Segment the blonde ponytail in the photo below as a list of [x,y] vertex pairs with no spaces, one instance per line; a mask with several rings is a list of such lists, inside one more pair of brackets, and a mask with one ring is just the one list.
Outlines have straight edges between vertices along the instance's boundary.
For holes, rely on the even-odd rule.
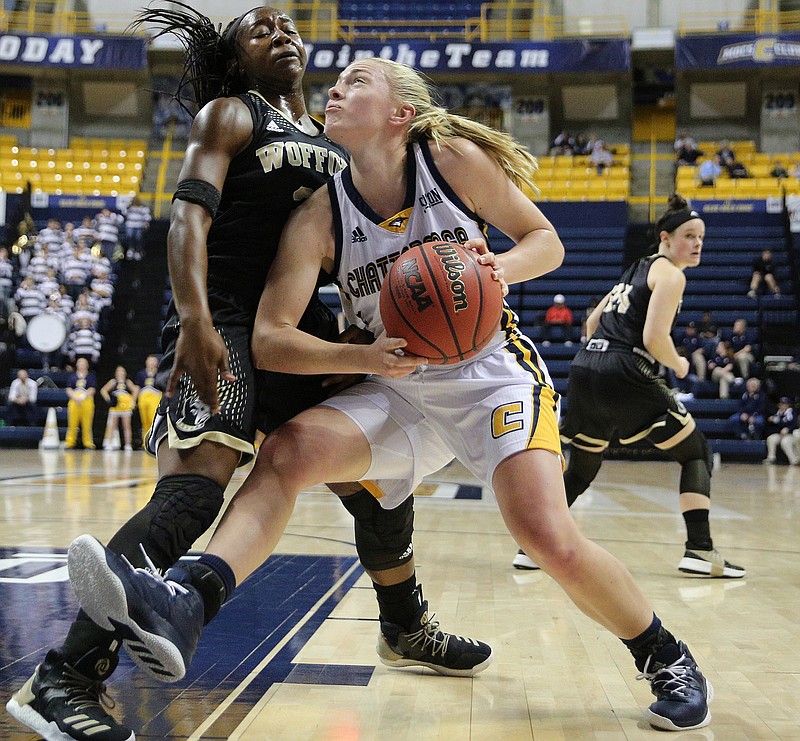
[[466,139],[476,144],[495,160],[512,182],[524,191],[538,193],[533,177],[539,167],[535,157],[522,145],[517,142],[509,135],[467,118],[451,113],[432,102],[430,89],[421,75],[408,66],[389,60],[371,57],[370,62],[379,64],[385,73],[388,83],[399,100],[413,105],[417,113],[409,128],[409,142],[429,139],[437,146],[449,146],[448,140],[457,137]]

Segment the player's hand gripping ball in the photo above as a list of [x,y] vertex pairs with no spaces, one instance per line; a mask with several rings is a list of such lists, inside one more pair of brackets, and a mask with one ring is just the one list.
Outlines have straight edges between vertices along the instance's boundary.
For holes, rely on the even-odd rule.
[[487,345],[498,329],[503,309],[502,285],[492,277],[493,267],[478,262],[478,254],[455,243],[438,241],[424,243],[408,250],[395,261],[381,288],[380,301],[381,316],[387,336],[403,338],[408,342],[403,351],[429,359],[431,364],[449,364],[471,358]]

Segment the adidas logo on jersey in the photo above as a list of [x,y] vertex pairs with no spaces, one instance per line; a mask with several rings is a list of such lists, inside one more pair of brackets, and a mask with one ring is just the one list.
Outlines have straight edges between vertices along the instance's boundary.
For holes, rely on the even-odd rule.
[[367,241],[367,237],[359,227],[356,227],[352,232],[352,243],[361,243]]
[[274,121],[270,119],[266,127],[266,131],[278,132],[283,133],[283,128]]

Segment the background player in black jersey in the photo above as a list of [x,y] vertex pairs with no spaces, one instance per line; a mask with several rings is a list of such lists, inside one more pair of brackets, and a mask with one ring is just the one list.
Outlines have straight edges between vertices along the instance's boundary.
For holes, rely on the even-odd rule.
[[[571,443],[570,461],[564,477],[569,506],[588,488],[600,469],[603,454],[616,432],[622,445],[646,440],[681,464],[679,501],[687,532],[684,555],[677,567],[683,572],[714,577],[741,578],[747,571],[726,561],[713,546],[709,524],[711,460],[710,448],[691,415],[657,375],[659,363],[671,368],[680,379],[689,373],[690,361],[677,353],[670,334],[681,303],[686,280],[683,270],[700,264],[705,224],[681,196],[673,195],[666,211],[656,225],[659,241],[657,253],[637,260],[594,310],[587,321],[588,342],[570,364],[567,412],[561,426],[562,439]],[[513,563],[518,568],[539,568],[521,549]]]
[[[145,11],[139,20],[166,33],[175,33],[185,45],[188,59],[181,87],[191,86],[198,107],[172,207],[167,253],[174,297],[162,335],[163,354],[158,381],[167,387],[147,442],[150,450],[158,453],[159,480],[150,502],[115,534],[108,546],[138,566],[146,566],[140,543],[158,569],[170,567],[211,525],[223,505],[223,493],[238,465],[252,457],[256,427],[267,432],[327,395],[320,376],[295,377],[254,372],[249,345],[258,302],[285,223],[291,211],[346,163],[346,152],[323,135],[321,126],[306,113],[302,84],[307,55],[292,19],[276,8],[258,7],[235,19],[221,35],[209,19],[180,3],[170,3],[171,9]],[[375,586],[382,620],[379,639],[385,655],[404,665],[423,664],[443,673],[472,674],[489,665],[491,647],[444,633],[432,619],[416,582],[412,547],[413,507],[411,498],[393,510],[385,510],[359,485],[341,485],[337,491],[356,520],[356,549]],[[133,740],[134,732],[117,723],[101,706],[102,683],[117,666],[119,640],[113,632],[103,630],[81,612],[60,649],[50,651],[29,680],[6,705],[12,716],[47,738],[111,741]],[[300,327],[318,336],[335,340],[338,331],[335,319],[315,295],[305,313]],[[191,567],[200,589],[212,598],[225,587],[202,560]],[[409,645],[408,635],[416,636],[417,645]]]

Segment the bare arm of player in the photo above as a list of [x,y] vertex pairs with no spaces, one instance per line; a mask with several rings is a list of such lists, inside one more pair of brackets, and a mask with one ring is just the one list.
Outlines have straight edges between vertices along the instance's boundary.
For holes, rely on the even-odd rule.
[[[213,326],[207,296],[207,240],[213,217],[204,206],[176,198],[172,206],[168,243],[168,260],[174,298],[181,322],[181,331],[177,342],[175,360],[166,390],[167,396],[172,396],[183,373],[190,375],[202,401],[210,406],[213,414],[218,411],[217,372],[221,373],[226,380],[235,380],[228,367],[227,348]],[[231,159],[249,143],[253,131],[252,120],[248,109],[238,98],[227,98],[211,101],[201,110],[193,123],[185,158],[178,180],[199,179],[209,182],[221,192]]]
[[258,368],[286,373],[307,374],[373,373],[393,377],[408,375],[419,364],[428,361],[411,355],[397,355],[395,351],[405,346],[406,341],[398,338],[387,338],[385,333],[370,345],[328,342],[296,329],[297,325],[315,290],[320,269],[329,274],[333,268],[335,247],[333,220],[327,188],[322,187],[293,213],[283,231],[277,255],[271,267],[260,302],[255,324],[251,348],[254,362]]
[[432,147],[433,157],[438,169],[464,203],[483,219],[515,241],[515,246],[508,251],[496,256],[496,264],[503,269],[502,276],[507,284],[519,283],[547,274],[561,265],[564,255],[564,247],[554,228],[538,208],[506,175],[496,161],[477,145],[464,139],[453,139],[447,147]]
[[610,291],[598,304],[591,312],[586,321],[586,335],[587,339],[591,338],[599,325],[602,314],[610,299]]
[[643,340],[647,351],[659,362],[674,370],[679,379],[685,377],[689,370],[689,360],[678,355],[671,336],[671,330],[684,290],[686,281],[684,273],[667,260],[655,260],[648,273],[648,285],[652,291],[643,330]]

